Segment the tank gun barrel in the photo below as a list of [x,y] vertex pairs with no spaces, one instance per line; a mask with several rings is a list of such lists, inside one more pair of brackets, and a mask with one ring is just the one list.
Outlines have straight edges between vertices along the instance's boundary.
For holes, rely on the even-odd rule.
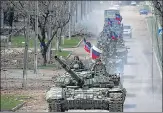
[[80,78],[78,76],[74,71],[72,71],[70,67],[59,58],[57,57],[59,56],[55,56],[55,60],[58,61],[59,65],[60,63],[63,69],[64,68],[66,72],[68,72],[70,75],[72,77],[76,80],[78,84],[77,85],[81,87],[84,85],[84,81]]

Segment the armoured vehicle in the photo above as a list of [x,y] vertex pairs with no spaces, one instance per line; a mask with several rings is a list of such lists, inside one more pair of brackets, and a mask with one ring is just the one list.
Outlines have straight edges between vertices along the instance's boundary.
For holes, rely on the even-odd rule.
[[107,69],[107,72],[110,74],[116,74],[121,73],[122,74],[124,69],[124,65],[122,59],[121,59],[117,57],[112,57],[114,58],[107,58],[107,62],[106,60],[107,64],[106,63],[107,67],[106,65]]
[[130,36],[128,37],[132,38],[132,29],[130,25],[124,25],[123,29],[124,27],[123,32],[123,36]]
[[128,49],[130,48],[124,47],[117,47],[116,50],[116,56],[121,59],[122,59],[124,64],[127,64],[127,59]]
[[120,10],[116,8],[109,8],[109,9],[104,11],[104,18],[106,23],[107,21],[107,19],[110,18],[111,19],[115,18],[115,14],[120,14]]
[[[110,82],[108,83],[112,83],[113,81],[113,85],[116,86],[120,84],[120,76],[114,74],[113,76],[113,74],[111,75],[108,74],[106,70],[105,65],[100,59],[96,59],[94,63],[91,65],[89,70],[75,71],[75,70],[70,68],[71,70],[72,71],[76,73],[76,75],[77,73],[79,77],[83,79],[90,79],[95,78],[100,79],[96,77],[100,76],[99,75],[110,77],[109,80],[110,78]],[[68,72],[63,75],[59,75],[59,76],[55,82],[57,86],[61,87],[64,86],[69,85],[69,83],[72,84],[76,84],[76,81],[75,83],[69,72]],[[60,60],[62,63],[63,65],[63,63],[68,66],[67,64]]]
[[81,72],[82,71],[87,70],[83,63],[82,62],[81,60],[80,62],[79,56],[74,56],[74,60],[70,63],[70,68],[77,72]]
[[99,74],[94,75],[90,74],[89,78],[87,72],[86,76],[88,77],[85,77],[83,73],[82,77],[70,69],[70,67],[63,62],[56,56],[55,57],[55,58],[69,74],[68,74],[66,80],[64,76],[63,79],[65,80],[59,80],[63,82],[61,83],[66,83],[65,85],[57,87],[57,86],[51,88],[46,94],[46,99],[48,103],[49,107],[48,107],[50,112],[64,112],[71,109],[81,109],[85,110],[90,109],[97,109],[108,110],[111,112],[123,112],[123,105],[125,100],[126,94],[126,89],[121,86],[123,85],[120,85],[114,86],[113,81],[107,76]]

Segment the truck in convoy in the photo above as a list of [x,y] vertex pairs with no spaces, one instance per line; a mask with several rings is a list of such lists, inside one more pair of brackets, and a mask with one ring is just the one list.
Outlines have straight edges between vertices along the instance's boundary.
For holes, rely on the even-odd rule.
[[113,20],[115,18],[115,14],[120,14],[120,10],[118,8],[114,7],[110,8],[109,9],[104,11],[104,15],[105,23],[108,22],[108,18],[110,18],[110,20]]

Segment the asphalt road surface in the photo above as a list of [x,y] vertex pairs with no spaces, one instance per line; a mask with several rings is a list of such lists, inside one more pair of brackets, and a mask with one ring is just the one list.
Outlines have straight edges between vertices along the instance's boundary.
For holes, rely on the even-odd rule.
[[130,47],[131,48],[128,55],[128,65],[125,66],[124,71],[124,86],[127,90],[128,94],[126,99],[124,108],[124,112],[161,112],[162,110],[162,75],[159,71],[155,56],[154,57],[154,52],[152,52],[152,43],[150,39],[150,34],[147,27],[144,15],[139,15],[139,13],[136,7],[129,6],[123,8],[121,13],[124,19],[123,22],[124,24],[128,24],[132,26],[133,30],[133,35],[132,39],[126,39],[126,45]]
[[[125,65],[124,72],[124,81],[123,85],[127,90],[127,96],[125,102],[124,108],[124,112],[161,112],[162,110],[162,75],[158,68],[158,66],[153,52],[152,54],[152,43],[150,39],[151,38],[149,33],[147,27],[144,15],[139,15],[138,9],[134,6],[126,6],[121,8],[121,14],[123,18],[123,21],[124,25],[127,24],[131,25],[133,29],[133,34],[131,39],[128,37],[124,37],[126,44],[130,49],[129,50],[128,59],[128,63],[129,64]],[[103,26],[103,11],[95,11],[91,18],[93,24],[96,20],[97,33],[97,31],[99,32],[102,30]],[[107,111],[101,110],[87,110],[87,112],[105,112]],[[71,112],[84,112],[84,110],[68,110]]]

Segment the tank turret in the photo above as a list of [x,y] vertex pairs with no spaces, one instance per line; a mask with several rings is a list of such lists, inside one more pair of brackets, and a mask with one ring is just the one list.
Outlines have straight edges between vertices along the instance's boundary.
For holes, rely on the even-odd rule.
[[55,60],[58,61],[59,64],[61,64],[62,68],[66,70],[65,71],[69,73],[71,77],[75,79],[77,81],[77,85],[80,87],[82,87],[84,84],[84,80],[83,80],[79,77],[78,76],[74,71],[72,71],[70,67],[64,62],[59,58],[56,56],[55,55]]

